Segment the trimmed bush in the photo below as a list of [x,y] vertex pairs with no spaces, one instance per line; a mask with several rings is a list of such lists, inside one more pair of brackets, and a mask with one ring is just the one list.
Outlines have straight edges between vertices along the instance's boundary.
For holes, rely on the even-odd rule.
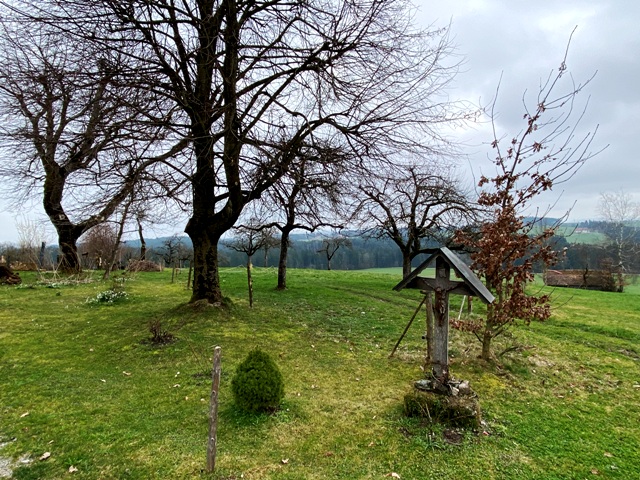
[[275,363],[268,354],[258,349],[253,349],[247,357],[237,368],[231,383],[232,392],[237,406],[243,410],[256,413],[263,412],[273,412],[277,410],[284,395],[284,382],[280,371]]

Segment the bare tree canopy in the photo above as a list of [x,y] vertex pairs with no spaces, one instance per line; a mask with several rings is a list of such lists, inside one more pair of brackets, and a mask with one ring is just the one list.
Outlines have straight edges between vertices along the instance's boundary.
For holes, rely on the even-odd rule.
[[352,244],[351,239],[345,236],[337,234],[327,237],[323,239],[321,247],[316,253],[323,253],[326,259],[327,263],[327,270],[331,270],[331,262],[333,258],[341,247],[351,248]]
[[95,45],[80,41],[44,24],[27,25],[5,22],[0,27],[0,131],[3,161],[0,165],[0,174],[10,180],[17,204],[24,196],[41,195],[45,212],[56,229],[61,254],[60,265],[63,271],[76,272],[80,269],[76,243],[83,233],[108,219],[116,209],[145,179],[154,178],[159,181],[163,175],[154,165],[159,161],[156,142],[167,138],[166,130],[143,114],[156,101],[123,78],[120,52],[98,50]]
[[411,261],[428,247],[427,242],[445,243],[456,229],[474,220],[477,209],[459,178],[457,178],[452,165],[434,162],[414,163],[383,172],[362,177],[356,196],[358,204],[356,208],[356,217],[367,235],[376,238],[386,237],[392,240],[402,252],[404,278],[411,272]]
[[614,251],[613,266],[622,270],[626,270],[627,266],[640,250],[637,241],[638,226],[637,222],[640,218],[640,204],[629,194],[620,189],[619,191],[601,193],[598,204],[598,213],[606,224],[604,231]]
[[278,273],[277,290],[287,289],[287,260],[291,233],[297,229],[313,232],[322,227],[342,228],[339,210],[342,196],[351,189],[351,185],[347,185],[350,172],[348,159],[343,148],[330,145],[317,144],[312,146],[304,146],[292,162],[288,170],[261,198],[262,217],[268,219],[263,228],[277,228],[280,232],[280,252],[278,264]]
[[53,0],[41,2],[16,1],[14,7],[29,19],[44,21],[128,58],[129,74],[146,83],[146,89],[162,96],[175,105],[168,127],[190,139],[192,148],[191,178],[193,211],[185,230],[193,240],[195,281],[192,302],[203,298],[211,302],[222,301],[218,271],[218,242],[221,235],[233,226],[247,203],[256,198],[286,173],[302,145],[339,137],[360,162],[384,161],[389,152],[400,150],[429,151],[446,147],[439,127],[468,118],[468,113],[451,102],[444,91],[457,70],[446,28],[423,32],[412,27],[412,6],[407,0],[263,1],[216,0],[174,2],[170,1]]

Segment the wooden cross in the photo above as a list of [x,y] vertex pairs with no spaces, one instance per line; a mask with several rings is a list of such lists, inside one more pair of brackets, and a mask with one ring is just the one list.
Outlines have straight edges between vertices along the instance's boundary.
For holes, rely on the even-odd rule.
[[[494,298],[478,278],[461,259],[447,248],[444,247],[432,250],[430,257],[426,260],[396,286],[394,290],[398,291],[404,288],[418,288],[426,295],[433,291],[434,295],[433,309],[434,315],[432,338],[433,344],[429,350],[431,366],[431,374],[441,385],[445,385],[449,380],[448,348],[449,326],[449,294],[453,293],[477,297],[487,304],[493,302]],[[435,259],[436,278],[428,278],[418,276]],[[450,280],[451,268],[453,268],[462,281]]]

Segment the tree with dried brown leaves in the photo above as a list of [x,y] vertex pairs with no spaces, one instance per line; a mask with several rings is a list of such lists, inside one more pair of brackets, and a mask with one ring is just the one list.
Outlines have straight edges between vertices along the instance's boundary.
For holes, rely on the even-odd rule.
[[496,153],[494,163],[496,172],[493,177],[481,176],[478,186],[482,188],[477,202],[486,209],[488,217],[476,231],[459,231],[455,239],[471,251],[472,268],[485,282],[496,298],[493,304],[488,305],[486,318],[479,321],[465,320],[452,322],[456,328],[473,332],[482,344],[482,359],[492,359],[491,341],[519,320],[527,324],[532,321],[545,321],[551,314],[549,294],[533,295],[527,291],[527,285],[534,280],[533,267],[537,262],[549,267],[558,261],[559,254],[549,242],[561,221],[545,226],[543,216],[525,217],[524,213],[539,195],[570,179],[583,164],[597,153],[589,150],[597,129],[575,139],[576,126],[584,114],[584,110],[579,111],[577,120],[573,116],[576,98],[589,81],[577,85],[569,81],[568,93],[557,95],[556,91],[567,73],[564,59],[561,66],[543,82],[533,108],[529,109],[523,97],[525,128],[520,134],[512,138],[504,149],[494,126],[494,139],[491,145]]

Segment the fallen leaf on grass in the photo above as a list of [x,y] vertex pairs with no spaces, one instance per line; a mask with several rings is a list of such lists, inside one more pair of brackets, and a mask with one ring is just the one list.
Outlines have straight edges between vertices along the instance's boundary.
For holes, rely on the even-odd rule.
[[123,371],[122,373],[126,376],[131,376],[131,373],[129,372]]
[[324,453],[324,457],[332,457],[334,454],[334,452],[330,451],[328,451]]
[[72,466],[70,466],[68,470],[69,473],[73,473],[78,472],[78,469],[76,467]]
[[598,469],[594,468],[590,470],[593,475],[599,475],[600,473]]
[[44,461],[51,457],[51,453],[50,452],[46,452],[41,456],[39,458],[40,461]]
[[611,458],[611,457],[615,456],[612,453],[608,452],[604,452],[604,456],[607,457]]
[[401,478],[400,475],[394,472],[392,472],[384,476],[387,477],[388,477],[400,479]]
[[289,459],[288,458],[286,459],[282,459],[281,462],[283,464],[287,464],[289,463]]
[[22,414],[21,413],[20,418],[23,418],[29,415],[30,413],[31,412],[26,412]]

